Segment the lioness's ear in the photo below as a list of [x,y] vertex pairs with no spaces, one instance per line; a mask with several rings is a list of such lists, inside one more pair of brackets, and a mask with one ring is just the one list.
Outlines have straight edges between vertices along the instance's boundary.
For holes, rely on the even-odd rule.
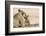
[[22,10],[18,9],[18,12],[24,12]]

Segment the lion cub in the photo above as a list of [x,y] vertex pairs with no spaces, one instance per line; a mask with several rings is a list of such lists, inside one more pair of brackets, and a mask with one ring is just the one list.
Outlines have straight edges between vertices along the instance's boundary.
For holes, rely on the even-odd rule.
[[13,18],[13,27],[24,27],[25,25],[25,18],[24,18],[26,14],[26,13],[19,9],[18,8],[18,12]]

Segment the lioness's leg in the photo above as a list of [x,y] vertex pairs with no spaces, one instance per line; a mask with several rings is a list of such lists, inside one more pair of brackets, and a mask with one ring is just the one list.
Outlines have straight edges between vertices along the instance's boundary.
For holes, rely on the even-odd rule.
[[17,20],[14,20],[13,25],[14,23],[14,27],[19,27],[19,20],[15,19]]

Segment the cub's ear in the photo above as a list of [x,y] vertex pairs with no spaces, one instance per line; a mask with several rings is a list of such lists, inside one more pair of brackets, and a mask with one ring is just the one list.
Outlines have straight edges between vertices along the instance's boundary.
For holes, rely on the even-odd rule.
[[19,10],[18,8],[18,12],[21,12],[20,8]]

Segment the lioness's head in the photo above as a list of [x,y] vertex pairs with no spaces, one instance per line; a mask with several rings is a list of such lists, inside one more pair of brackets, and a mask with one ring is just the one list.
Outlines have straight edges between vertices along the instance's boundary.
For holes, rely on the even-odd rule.
[[18,8],[18,12],[21,13],[22,16],[25,17],[26,17],[26,13],[23,11],[19,9]]

